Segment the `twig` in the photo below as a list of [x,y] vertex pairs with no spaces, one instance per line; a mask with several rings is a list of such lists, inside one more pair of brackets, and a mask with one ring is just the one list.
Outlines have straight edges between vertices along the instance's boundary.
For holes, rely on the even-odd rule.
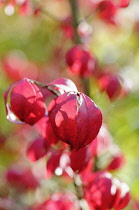
[[55,85],[49,85],[38,82],[39,81],[29,79],[30,82],[38,86],[39,87],[45,88],[52,93],[57,96],[59,96],[60,95],[58,91],[55,89]]
[[[78,1],[76,0],[69,0],[70,8],[71,8],[72,18],[73,25],[75,34],[74,37],[74,43],[76,44],[80,44],[82,43],[80,37],[78,33],[78,26],[80,22],[79,19],[78,3]],[[82,78],[82,82],[84,86],[84,90],[85,94],[89,96],[90,92],[89,94],[89,88],[90,90],[89,85],[89,79],[87,78]]]
[[89,96],[90,95],[90,91],[89,78],[86,78],[84,77],[83,76],[82,81],[84,85],[84,90],[85,94]]
[[81,42],[77,29],[78,29],[79,21],[78,14],[79,16],[78,11],[78,7],[77,0],[69,0],[69,4],[71,9],[72,17],[72,22],[74,29],[75,34],[74,35],[74,43],[76,44],[80,44]]
[[45,15],[51,19],[57,22],[62,23],[64,21],[60,19],[48,11],[49,10],[43,9],[41,7],[40,11]]
[[89,210],[88,204],[87,203],[85,199],[84,198],[84,194],[82,186],[82,180],[80,179],[80,175],[75,173],[73,178],[74,180],[74,184],[76,192],[76,195],[78,199],[80,207],[80,210]]

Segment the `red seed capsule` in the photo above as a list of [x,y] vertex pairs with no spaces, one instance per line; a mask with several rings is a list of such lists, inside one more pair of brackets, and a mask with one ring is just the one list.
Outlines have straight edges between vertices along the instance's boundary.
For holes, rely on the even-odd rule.
[[49,106],[49,116],[52,127],[57,137],[64,142],[70,145],[73,149],[77,150],[91,143],[93,140],[97,135],[102,124],[102,115],[100,110],[90,98],[84,94],[79,92],[66,92],[52,101]]
[[33,206],[31,209],[32,210],[64,210],[62,209],[71,210],[78,210],[80,209],[79,206],[78,202],[75,196],[76,195],[74,195],[70,193],[54,193],[56,194],[52,194],[51,197],[42,203],[38,205]]
[[36,138],[38,139],[34,139],[36,140],[32,142],[28,147],[26,153],[27,151],[27,156],[30,161],[36,161],[38,160],[47,154],[48,150],[49,150],[50,146],[45,140],[46,139],[40,138]]
[[85,198],[87,201],[91,209],[104,210],[112,209],[115,210],[122,210],[128,203],[130,199],[130,197],[129,188],[127,184],[113,177],[112,176],[110,173],[102,171],[99,172],[95,173],[94,172],[92,181],[89,183],[85,190]]
[[[24,122],[31,125],[35,124],[38,121],[45,115],[46,108],[45,103],[44,103],[42,94],[39,89],[36,85],[32,83],[26,78],[23,79],[15,83],[6,91],[5,96],[5,102],[7,110],[7,117],[10,121],[15,122],[16,122],[16,118],[23,122]],[[8,102],[8,97],[10,102],[9,104]]]
[[121,78],[117,75],[113,74],[105,74],[101,76],[98,80],[98,85],[100,89],[102,92],[105,91],[111,101],[119,97],[120,97],[122,89],[122,82]]
[[108,23],[115,24],[116,24],[116,22],[115,18],[118,11],[118,6],[113,2],[115,1],[106,0],[102,0],[104,1],[100,1],[97,6],[98,14],[100,18],[104,21]]
[[69,71],[80,76],[81,77],[87,77],[91,76],[94,72],[96,68],[96,59],[90,53],[90,52],[78,45],[75,45],[75,46],[68,50],[68,52],[66,54],[66,62],[69,68]]

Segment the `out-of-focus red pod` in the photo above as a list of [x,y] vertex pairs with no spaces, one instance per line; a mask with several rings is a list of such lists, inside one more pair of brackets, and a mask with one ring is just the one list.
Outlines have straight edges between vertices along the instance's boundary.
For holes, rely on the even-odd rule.
[[62,209],[71,210],[80,210],[79,205],[76,199],[76,195],[75,197],[74,195],[70,193],[71,194],[66,193],[64,194],[60,193],[56,193],[52,195],[51,196],[48,200],[47,200],[42,203],[43,204],[37,205],[31,208],[31,210],[64,210]]
[[63,151],[64,150],[61,150],[57,151],[53,151],[52,150],[51,155],[47,162],[46,167],[46,178],[50,178],[53,175],[61,176],[66,175],[67,177],[67,175],[71,177],[73,176],[73,171],[69,168],[70,162],[70,158],[68,153]]
[[119,0],[119,2],[118,6],[122,8],[128,7],[130,3],[130,0]]
[[59,140],[56,136],[52,128],[52,126],[50,122],[50,120],[48,116],[46,116],[44,117],[35,124],[35,126],[40,135],[44,138],[46,142],[50,145],[56,144]]
[[31,170],[25,167],[21,166],[17,166],[19,165],[15,166],[14,166],[8,169],[5,176],[6,176],[6,178],[7,182],[13,186],[14,187],[21,191],[27,190],[31,189],[29,190],[34,190],[39,186],[39,182],[35,176],[33,174]]
[[86,186],[85,195],[85,197],[91,209],[93,208],[99,210],[107,210],[112,209],[117,210],[121,210],[125,207],[126,207],[130,199],[130,197],[129,188],[127,184],[115,178],[113,178],[111,174],[107,172],[100,171],[100,172],[95,173],[94,172],[92,181]]
[[90,54],[90,52],[83,48],[83,47],[79,45],[75,45],[75,46],[68,50],[68,52],[66,54],[66,62],[69,68],[69,71],[80,76],[81,77],[87,77],[92,76],[96,68],[96,58]]
[[89,162],[89,161],[91,158],[91,154],[90,150],[88,146],[85,147],[77,151],[71,151],[70,158],[70,166],[74,172],[79,173],[84,170],[87,166]]
[[39,71],[37,65],[35,63],[28,61],[23,53],[19,51],[19,52],[14,51],[8,54],[2,59],[2,63],[3,69],[7,77],[13,81],[16,81],[21,79],[25,77],[32,79],[38,79]]
[[108,131],[105,125],[103,123],[102,125],[99,132],[97,136],[94,140],[90,145],[90,149],[93,156],[93,157],[97,157],[97,158],[104,153],[107,152],[112,144],[112,137]]
[[99,1],[99,3],[97,5],[97,9],[99,17],[104,21],[108,23],[115,24],[115,17],[117,13],[118,9],[118,6],[113,2],[115,1],[106,0],[102,0],[104,1]]
[[74,29],[72,23],[72,18],[70,17],[66,17],[68,18],[64,19],[60,25],[60,27],[64,34],[66,38],[71,39],[73,39],[74,35]]
[[107,170],[110,171],[120,169],[124,166],[126,162],[124,154],[120,151],[118,152],[117,153],[112,155],[111,160],[107,167]]
[[61,95],[66,92],[73,91],[78,92],[77,88],[73,81],[69,79],[65,78],[59,78],[55,80],[50,83],[49,82],[48,89],[50,90],[54,90],[52,91],[56,92],[57,95]]
[[120,99],[121,93],[123,96],[123,88],[125,87],[122,87],[122,81],[121,77],[115,74],[107,73],[105,73],[101,75],[98,79],[98,86],[102,92],[106,92],[106,93],[111,101],[119,97]]
[[27,155],[29,159],[29,160],[33,161],[37,161],[38,160],[47,154],[48,150],[49,150],[50,146],[45,140],[46,139],[40,138],[38,138],[30,144],[27,149]]

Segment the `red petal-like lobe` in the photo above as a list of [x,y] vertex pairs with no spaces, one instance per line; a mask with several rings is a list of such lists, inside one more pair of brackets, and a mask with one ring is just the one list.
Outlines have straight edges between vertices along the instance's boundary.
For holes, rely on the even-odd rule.
[[77,151],[71,151],[70,159],[71,161],[70,166],[74,172],[78,173],[80,172],[87,167],[88,164],[90,159],[91,159],[91,155],[90,150],[88,147],[85,147]]
[[39,183],[37,179],[29,168],[26,168],[22,166],[18,165],[17,165],[15,166],[14,166],[8,169],[6,173],[6,178],[7,182],[11,184],[13,186],[20,190],[21,190],[25,191],[23,190],[36,189],[39,185]]
[[113,2],[115,1],[106,0],[102,0],[101,2],[100,0],[97,6],[98,12],[99,17],[104,21],[108,23],[114,24],[116,23],[115,18],[116,14],[118,10],[118,6]]
[[47,162],[46,169],[46,177],[49,178],[53,175],[51,174],[59,175],[57,176],[62,175],[63,175],[64,172],[65,174],[67,166],[70,164],[70,159],[68,153],[63,152],[63,150],[58,150],[60,151],[56,151],[52,152],[51,156]]
[[89,204],[90,208],[94,207],[97,210],[108,210],[112,209],[117,210],[121,210],[128,204],[130,197],[129,192],[129,188],[126,183],[122,182],[115,178],[109,173],[104,171],[99,171],[99,172],[92,174],[92,179],[88,184],[86,187],[85,192],[85,197]]
[[[85,108],[84,107],[84,112],[82,109],[82,114],[80,119],[82,123],[82,126],[80,128],[81,130],[79,131],[83,132],[83,128],[85,127],[84,131],[87,133],[88,137],[88,138],[83,140],[84,144],[83,145],[85,146],[89,144],[94,140],[97,135],[99,131],[102,124],[102,114],[100,110],[95,104],[89,97],[82,93],[81,94],[84,100],[86,108],[87,116],[86,121],[82,121],[82,116],[83,116],[85,112]],[[78,110],[81,111],[81,108]]]
[[121,199],[117,206],[117,207],[114,208],[114,210],[121,210],[125,208],[128,204],[130,200],[131,197],[129,193],[130,192],[126,193],[126,195],[122,198]]
[[28,158],[32,161],[36,161],[40,159],[42,157],[47,154],[49,147],[50,147],[43,138],[39,138],[37,139],[29,146],[27,150],[27,154]]
[[122,8],[127,7],[128,7],[128,6],[130,2],[130,0],[120,0],[119,5],[118,6]]
[[108,164],[107,169],[109,171],[120,169],[124,166],[126,161],[123,153],[119,152],[120,153],[114,154],[113,155],[111,162]]
[[32,10],[30,2],[27,0],[25,0],[19,8],[19,14],[22,15],[28,15],[32,14]]
[[85,197],[89,204],[90,208],[94,207],[95,209],[100,210],[107,210],[112,208],[113,207],[113,203],[115,199],[115,196],[111,195],[111,189],[112,183],[111,178],[105,176],[101,176],[101,173],[96,173],[93,180],[87,188],[85,193]]
[[[117,201],[114,205],[114,207],[113,205],[114,210],[121,210],[125,208],[129,202],[130,200],[131,195],[130,197],[130,195],[129,188],[127,184],[121,181],[119,181],[119,185],[117,182],[116,184],[119,191],[119,195]],[[114,181],[112,182],[115,182],[115,178]]]
[[109,150],[110,152],[110,148],[112,144],[112,138],[105,125],[103,124],[101,127],[101,128],[97,136],[94,140],[90,145],[90,149],[92,154],[94,157],[98,157],[104,153],[105,153]]
[[46,116],[44,117],[36,123],[36,128],[37,130],[44,139],[45,137],[46,142],[51,145],[54,144],[56,144],[59,140],[56,136],[52,128],[52,125],[51,124],[48,116]]
[[110,99],[110,100],[114,100],[115,99],[119,96],[120,96],[122,88],[121,82],[121,78],[117,75],[107,74],[105,74],[101,76],[98,81],[98,85],[101,91],[105,91]]
[[49,115],[53,130],[59,139],[67,143],[77,150],[91,143],[98,133],[100,128],[102,124],[102,115],[100,110],[89,97],[82,93],[68,92],[58,97],[51,102],[49,106]]
[[[77,130],[76,121],[75,119],[77,110],[76,109],[76,96],[77,95],[73,94],[66,93],[58,97],[50,103],[50,107],[48,108],[52,108],[51,112],[50,113],[50,119],[52,126],[53,129],[58,138],[63,141],[73,146],[73,142],[77,143],[76,142]],[[54,106],[54,107],[51,106],[55,105]],[[72,128],[72,133],[71,131]],[[71,141],[72,138],[72,142]],[[50,109],[49,110],[50,112]]]
[[24,123],[20,121],[15,115],[12,111],[10,106],[8,102],[9,100],[8,101],[10,93],[12,89],[14,86],[14,84],[12,84],[9,88],[4,94],[4,99],[6,111],[6,115],[8,116],[6,116],[9,121],[16,124],[22,124]]
[[66,17],[62,22],[60,26],[61,30],[62,30],[67,40],[68,39],[72,39],[74,36],[74,29],[72,23],[72,17],[68,16],[70,17]]
[[15,84],[12,89],[11,91],[10,98],[11,109],[16,116],[22,121],[31,125],[32,125],[42,118],[44,116],[46,107],[44,101],[43,102],[43,97],[38,87],[30,82],[29,81],[28,79],[24,79],[16,83]]
[[21,80],[22,78],[26,77],[28,78],[37,80],[38,79],[38,75],[39,73],[38,68],[36,64],[31,62],[26,59],[25,55],[21,52],[11,51],[13,52],[8,53],[2,60],[2,64],[4,71],[6,74],[6,75],[10,80],[15,81]]
[[65,92],[73,91],[77,92],[78,91],[76,85],[74,84],[75,83],[70,80],[70,79],[64,78],[59,78],[50,83],[50,85],[55,85],[56,88],[57,86],[59,93],[63,94]]
[[42,204],[34,206],[34,207],[30,209],[33,210],[78,210],[80,209],[79,206],[78,202],[76,198],[73,194],[69,194],[65,193],[64,194],[60,193],[56,193],[52,195],[51,196],[48,200],[47,200],[42,203]]
[[66,54],[66,62],[69,68],[70,72],[71,72],[80,76],[82,77],[86,76],[85,77],[91,76],[94,72],[96,68],[96,59],[90,54],[91,53],[82,47],[83,46],[78,45],[73,46],[75,47],[70,48]]

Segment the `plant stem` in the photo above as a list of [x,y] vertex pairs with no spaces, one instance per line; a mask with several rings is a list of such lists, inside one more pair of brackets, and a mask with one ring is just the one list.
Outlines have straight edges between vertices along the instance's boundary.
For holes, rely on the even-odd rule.
[[77,0],[69,0],[70,9],[71,9],[72,18],[72,22],[74,29],[75,34],[74,35],[74,43],[76,44],[80,44],[81,42],[80,38],[78,34],[78,31],[77,31],[79,23],[79,20],[78,15],[79,17],[78,5]]
[[[69,0],[69,4],[71,9],[72,17],[72,21],[74,29],[74,43],[76,44],[80,44],[82,43],[80,37],[78,33],[79,17],[79,11],[78,0]],[[89,96],[89,79],[87,78],[82,78],[82,82],[84,86],[84,90],[85,94]]]
[[60,19],[51,13],[47,10],[45,8],[45,10],[41,8],[41,12],[48,17],[54,21],[61,23],[64,21]]
[[45,8],[43,4],[40,3],[42,2],[38,2],[33,0],[32,2],[34,10],[36,8],[37,8],[39,9],[39,13],[40,12],[46,16],[54,21],[58,22],[62,22],[64,21],[53,14],[48,10]]
[[[77,0],[69,0],[70,9],[71,9],[72,18],[72,22],[74,29],[74,43],[77,44],[81,44],[81,42],[80,37],[78,33],[79,17],[78,4]],[[82,182],[79,175],[75,173],[73,180],[74,178],[74,185],[76,192],[77,197],[79,202],[80,208],[80,210],[89,210],[89,208],[87,203],[85,199],[84,200],[84,195],[82,186]],[[89,92],[89,85],[86,79],[84,77],[82,80],[86,94],[90,93]]]
[[74,187],[75,185],[76,194],[79,200],[81,200],[83,197],[83,191],[82,186],[82,182],[79,175],[75,173],[74,178]]
[[38,86],[39,87],[45,88],[52,93],[57,96],[60,96],[60,93],[55,89],[55,85],[47,85],[37,81],[29,79],[30,82]]
[[84,198],[84,194],[82,186],[82,180],[80,179],[80,175],[75,173],[74,176],[73,180],[74,178],[74,186],[76,191],[76,195],[78,199],[80,207],[80,210],[89,210],[88,204],[87,203],[85,199]]
[[86,95],[90,96],[90,91],[89,78],[87,78],[83,77],[82,80],[82,81],[84,85],[84,91]]

